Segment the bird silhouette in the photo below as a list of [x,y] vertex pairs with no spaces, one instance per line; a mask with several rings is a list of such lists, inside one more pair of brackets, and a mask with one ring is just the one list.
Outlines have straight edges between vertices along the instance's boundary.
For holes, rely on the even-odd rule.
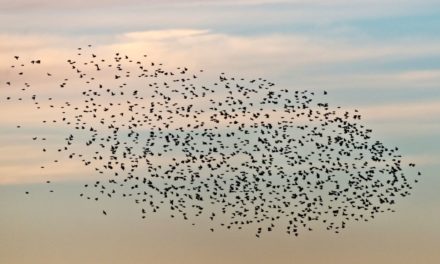
[[[203,70],[191,71],[189,67],[181,67],[171,70],[143,55],[139,60],[118,52],[109,57],[101,57],[88,44],[88,49],[78,48],[77,56],[66,60],[71,73],[68,78],[60,78],[61,82],[52,83],[54,89],[74,92],[77,99],[68,100],[50,97],[33,88],[30,81],[26,86],[27,90],[23,91],[21,80],[5,82],[9,89],[16,89],[23,97],[4,96],[6,103],[32,103],[37,110],[48,109],[55,118],[41,122],[45,126],[60,125],[66,133],[62,145],[36,134],[31,139],[42,144],[42,151],[46,153],[56,144],[57,159],[53,163],[63,163],[63,157],[76,160],[97,174],[103,180],[85,184],[79,196],[98,203],[105,199],[127,199],[142,206],[141,217],[146,220],[148,214],[169,211],[172,218],[178,218],[194,225],[197,218],[205,218],[215,226],[225,229],[252,227],[257,238],[263,233],[281,229],[296,237],[302,230],[311,231],[318,227],[338,233],[351,221],[369,221],[379,214],[392,211],[398,198],[410,195],[414,181],[410,180],[407,172],[415,167],[414,163],[404,164],[398,150],[372,139],[372,130],[365,127],[357,110],[345,111],[340,107],[332,107],[313,91],[281,88],[261,77],[248,79],[222,73],[211,84],[201,80]],[[44,59],[34,59],[32,69],[25,65],[18,78],[25,78],[26,72],[40,69],[41,76],[55,78],[63,75],[44,71]],[[212,232],[220,228],[210,227]],[[14,66],[11,71],[18,72]]]

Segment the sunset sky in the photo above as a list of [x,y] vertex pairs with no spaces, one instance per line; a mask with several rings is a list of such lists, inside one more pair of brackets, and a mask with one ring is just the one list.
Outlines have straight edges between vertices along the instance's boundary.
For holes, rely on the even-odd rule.
[[[186,264],[225,263],[236,264],[261,263],[398,264],[407,263],[440,264],[440,191],[440,2],[436,0],[284,0],[191,1],[165,0],[71,0],[0,0],[0,263],[71,264],[131,263]],[[79,198],[78,191],[83,184],[100,177],[93,170],[65,158],[63,163],[52,164],[57,152],[42,154],[39,145],[31,139],[35,133],[54,138],[51,144],[62,141],[64,135],[58,127],[49,128],[41,124],[42,117],[50,119],[51,111],[35,112],[33,106],[4,101],[5,95],[19,93],[8,91],[5,82],[13,79],[10,68],[16,55],[26,58],[42,58],[44,71],[68,74],[65,59],[75,56],[77,47],[84,47],[91,43],[99,55],[108,56],[117,51],[137,58],[147,52],[151,58],[171,68],[185,66],[195,70],[204,69],[208,78],[223,72],[246,78],[266,78],[281,87],[329,93],[325,99],[332,105],[352,110],[358,109],[362,116],[361,124],[373,129],[373,136],[388,146],[398,146],[404,160],[415,162],[423,175],[410,196],[399,200],[395,213],[382,214],[369,223],[352,223],[341,235],[323,231],[303,233],[297,238],[281,233],[271,233],[257,240],[251,231],[223,231],[211,233],[205,225],[195,227],[160,214],[154,215],[147,221],[140,221],[136,207],[123,200],[110,200],[97,204]],[[50,79],[29,75],[42,94],[75,99],[74,93],[50,90]],[[111,208],[109,216],[101,215],[102,208]],[[47,186],[46,180],[54,181],[52,187]],[[50,194],[48,187],[57,190]],[[29,189],[31,196],[23,195]]]

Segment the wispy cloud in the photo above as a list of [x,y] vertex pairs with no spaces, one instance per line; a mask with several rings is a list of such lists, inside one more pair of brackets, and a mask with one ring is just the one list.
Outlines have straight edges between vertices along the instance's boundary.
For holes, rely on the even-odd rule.
[[[23,140],[21,143],[17,143],[13,145],[5,146],[0,148],[0,185],[13,184],[36,183],[44,182],[48,180],[59,181],[79,181],[95,177],[92,169],[83,166],[77,161],[72,161],[67,159],[63,155],[55,154],[50,154],[42,155],[41,149],[29,144],[24,144],[27,140]],[[54,163],[54,159],[60,159],[62,163]]]
[[[346,67],[354,63],[367,64],[405,58],[409,60],[414,58],[440,55],[440,43],[415,40],[392,42],[373,41],[362,43],[341,38],[315,37],[300,33],[290,34],[271,33],[255,35],[244,35],[230,34],[209,28],[204,29],[185,27],[162,30],[129,31],[118,34],[96,35],[97,42],[92,42],[89,38],[55,34],[0,34],[0,69],[2,73],[0,84],[4,90],[4,81],[17,78],[3,73],[10,72],[10,63],[15,63],[14,55],[19,54],[25,62],[38,57],[45,58],[40,71],[52,73],[57,80],[69,74],[65,64],[66,59],[76,56],[76,47],[80,46],[84,47],[91,42],[99,56],[110,57],[117,51],[129,55],[135,58],[147,53],[152,60],[162,62],[168,67],[189,66],[191,70],[206,69],[206,74],[215,77],[221,72],[252,78],[262,76],[286,86],[297,86],[314,84],[314,89],[325,89],[338,86],[346,93],[357,93],[352,87],[362,83],[366,90],[377,91],[378,87],[382,89],[392,87],[397,91],[405,89],[417,90],[423,87],[434,87],[440,78],[440,72],[436,69],[395,70],[377,73],[374,69],[368,72],[345,71]],[[397,129],[408,129],[416,124],[418,130],[413,133],[421,133],[438,120],[440,113],[440,102],[436,97],[419,100],[396,101],[379,104],[372,101],[359,108],[366,122],[405,123]],[[0,183],[10,183],[27,182],[47,177],[59,179],[70,179],[72,171],[77,171],[78,164],[72,164],[61,168],[56,166],[46,171],[33,170],[37,153],[27,150],[30,156],[26,158],[19,155],[23,150],[18,144],[16,149],[9,149],[7,153],[17,153],[2,161]],[[30,126],[29,136],[37,129],[43,118],[50,120],[52,112],[44,108],[40,112],[24,111],[19,104],[9,103],[0,105],[0,122],[5,126],[10,126],[19,119],[24,127]],[[50,81],[47,76],[38,78],[30,73],[27,78],[36,83],[35,89],[40,93],[49,93]],[[322,70],[325,65],[333,67],[329,73]],[[73,102],[77,99],[70,94],[65,94]],[[28,166],[20,165],[20,157]],[[345,106],[350,108],[350,101],[345,101]],[[16,91],[14,95],[19,95],[22,91]],[[402,133],[398,137],[405,138]],[[63,93],[73,90],[66,89]],[[6,113],[18,113],[12,115]]]
[[425,122],[431,120],[438,120],[440,116],[440,100],[438,101],[416,102],[404,103],[392,104],[388,104],[376,106],[366,106],[362,107],[362,111],[366,120],[397,122],[404,121],[411,123]]
[[[265,4],[290,4],[298,6],[323,6],[327,7],[354,6],[362,6],[395,5],[398,3],[401,5],[413,5],[415,1],[403,0],[398,1],[394,0],[336,0],[332,1],[320,0],[239,0],[235,1],[227,0],[188,0],[184,1],[174,0],[100,0],[93,1],[81,0],[70,1],[44,0],[25,0],[21,1],[7,0],[2,0],[1,2],[3,9],[14,9],[18,10],[29,9],[67,8],[79,8],[102,7],[129,5],[137,5],[141,4],[154,5],[176,5],[180,6],[184,5],[191,6],[198,6],[202,5],[215,6],[260,5]],[[424,5],[437,3],[433,0],[427,0],[422,3],[418,3]]]

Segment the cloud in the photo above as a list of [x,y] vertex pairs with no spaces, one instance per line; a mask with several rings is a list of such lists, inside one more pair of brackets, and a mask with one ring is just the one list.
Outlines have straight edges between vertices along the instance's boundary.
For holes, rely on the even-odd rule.
[[[48,154],[43,156],[41,153],[41,149],[28,144],[17,143],[15,144],[0,148],[0,154],[2,154],[0,160],[0,185],[32,183],[41,183],[48,180],[57,181],[79,181],[97,177],[90,168],[84,167],[76,161],[68,160],[58,154]],[[53,163],[53,159],[60,159],[63,163]],[[40,167],[42,166],[46,167],[43,169]]]
[[139,32],[130,32],[123,35],[127,38],[132,40],[151,41],[149,40],[156,41],[166,41],[179,39],[189,37],[197,37],[209,33],[209,30],[187,29],[169,29],[167,30],[155,30]]
[[[0,34],[0,70],[3,78],[0,82],[15,80],[18,76],[9,76],[10,65],[15,62],[13,55],[21,55],[22,59],[28,62],[32,59],[44,57],[44,69],[48,72],[60,71],[59,77],[68,74],[64,59],[76,57],[76,47],[85,47],[90,43],[94,44],[94,50],[101,56],[108,57],[113,55],[116,50],[136,58],[148,53],[150,60],[164,63],[165,67],[187,66],[194,70],[203,69],[214,77],[220,72],[246,77],[264,77],[286,86],[294,85],[300,89],[301,87],[345,90],[350,91],[355,87],[361,87],[368,90],[390,88],[412,90],[423,88],[435,88],[440,78],[440,73],[437,69],[425,70],[398,71],[394,69],[381,71],[375,69],[375,64],[379,66],[387,62],[395,63],[400,60],[408,61],[440,55],[440,43],[434,41],[429,43],[417,40],[402,42],[373,42],[361,43],[340,39],[318,38],[300,34],[271,34],[243,36],[222,33],[209,29],[185,28],[173,28],[175,29],[137,31],[118,34],[92,37],[93,41],[87,38],[53,34]],[[369,71],[359,71],[351,69],[352,65],[366,65]],[[33,77],[33,82],[41,80]]]
[[111,33],[115,34],[130,31],[140,31],[150,29],[181,28],[207,28],[231,32],[238,31],[257,34],[267,30],[283,32],[287,30],[310,31],[323,35],[339,32],[341,28],[350,28],[354,21],[383,17],[407,15],[428,10],[435,6],[435,0],[429,0],[419,3],[409,0],[396,1],[392,0],[361,0],[357,1],[339,0],[334,1],[320,0],[241,0],[235,1],[209,0],[189,0],[185,1],[173,0],[126,0],[100,0],[94,1],[78,0],[74,1],[38,0],[15,1],[11,0],[0,0],[3,12],[0,22],[0,31],[7,32],[28,32],[52,33],[88,36],[95,34],[99,35]]
[[[161,56],[166,60],[173,57],[180,58],[184,57],[185,61],[196,61],[200,63],[204,60],[211,64],[224,65],[230,67],[238,66],[240,70],[247,70],[261,73],[270,69],[278,71],[294,70],[300,67],[308,66],[321,68],[323,64],[338,65],[345,63],[362,62],[370,62],[374,60],[392,60],[405,58],[409,59],[421,56],[440,55],[440,49],[438,43],[422,43],[415,41],[398,44],[392,43],[371,43],[363,44],[340,40],[333,40],[322,38],[316,38],[298,34],[274,34],[254,36],[240,36],[221,33],[209,30],[180,30],[149,31],[121,34],[118,40],[114,42],[113,47],[122,47],[135,50],[145,45],[160,51],[166,52]],[[212,52],[220,49],[223,52]],[[422,45],[423,49],[417,48]]]
[[[221,33],[208,29],[174,28],[176,29],[137,31],[102,37],[98,35],[94,50],[99,56],[110,57],[117,51],[128,54],[132,57],[140,59],[143,54],[148,54],[150,60],[164,63],[165,67],[189,66],[191,70],[206,69],[205,73],[215,78],[218,73],[225,72],[229,74],[252,78],[257,77],[264,77],[286,86],[294,85],[300,89],[305,87],[337,89],[350,91],[356,87],[368,90],[390,88],[411,90],[435,87],[440,79],[439,70],[420,70],[384,72],[374,72],[374,62],[382,63],[399,59],[411,59],[440,55],[440,43],[412,41],[393,43],[367,43],[361,44],[343,40],[311,37],[299,34],[270,34],[255,36],[241,36]],[[3,86],[5,81],[13,81],[19,76],[9,75],[11,63],[15,63],[13,56],[19,54],[24,61],[44,57],[41,71],[52,72],[60,83],[62,76],[70,75],[70,70],[66,67],[65,59],[76,57],[76,47],[80,46],[85,47],[91,40],[71,36],[27,34],[0,34],[0,70],[3,78],[0,82]],[[369,72],[345,71],[353,63],[371,65]],[[27,77],[38,83],[40,92],[45,89],[44,84],[48,82],[48,78],[33,78],[32,72],[26,73]]]
[[430,81],[440,83],[440,70],[417,70],[415,71],[409,71],[398,74],[396,76],[398,79],[406,81],[415,81],[420,82]]
[[438,120],[440,116],[440,101],[430,101],[426,102],[413,102],[407,103],[389,104],[377,106],[367,106],[362,108],[363,115],[366,120],[383,121],[406,121],[415,123],[425,121]]
[[2,165],[0,168],[0,185],[22,184],[31,183],[42,183],[48,180],[53,181],[82,181],[86,180],[88,181],[103,178],[94,174],[93,171],[85,169],[84,167],[78,164],[74,164],[63,161],[63,166],[49,167],[46,169],[42,169],[39,167],[23,163],[18,165]]
[[[73,8],[81,8],[102,7],[114,5],[133,4],[138,4],[146,1],[134,0],[123,0],[125,1],[117,0],[99,0],[95,1],[79,0],[64,1],[48,0],[26,0],[22,1],[6,0],[1,0],[0,3],[3,9],[11,11],[12,10],[16,11],[38,9],[57,9],[64,8],[62,9]],[[158,1],[150,0],[147,2],[156,2]]]
[[[109,57],[118,52],[140,59],[144,53],[149,54],[148,60],[163,62],[165,67],[189,66],[191,70],[206,69],[205,73],[209,81],[217,77],[220,72],[247,78],[263,77],[288,85],[315,84],[314,89],[340,86],[343,91],[348,91],[358,84],[362,84],[367,90],[393,86],[397,89],[417,89],[421,87],[433,87],[440,81],[440,73],[437,69],[427,70],[395,71],[378,73],[349,71],[345,72],[341,66],[356,63],[370,63],[376,61],[391,61],[396,59],[426,57],[440,55],[440,44],[435,42],[429,43],[415,40],[404,42],[374,42],[362,43],[340,39],[318,38],[300,34],[267,34],[243,36],[222,33],[212,29],[188,28],[175,28],[163,30],[132,31],[123,33],[96,36],[97,41],[93,50],[100,56]],[[17,54],[28,63],[33,58],[45,58],[40,72],[52,72],[56,83],[69,73],[65,60],[76,56],[78,46],[86,47],[92,38],[79,38],[70,35],[50,34],[10,34],[2,33],[0,37],[0,70],[1,74],[0,87],[3,98],[5,90],[4,81],[18,77],[6,75],[10,70],[10,63],[15,63],[13,56]],[[366,104],[359,109],[365,121],[372,123],[384,122],[392,124],[398,130],[413,128],[410,133],[424,134],[427,127],[431,127],[431,132],[440,130],[434,125],[440,115],[440,102],[434,98],[416,101],[410,98],[409,103],[397,102],[378,105]],[[6,153],[10,153],[7,159],[0,161],[0,184],[36,181],[46,178],[63,179],[78,178],[70,172],[78,170],[78,164],[73,163],[61,168],[56,166],[44,172],[35,169],[36,153],[31,151],[24,151],[30,155],[22,158],[23,149],[18,144],[16,149],[9,149]],[[24,133],[31,136],[32,132],[39,129],[42,119],[51,119],[50,110],[44,108],[40,112],[26,111],[18,104],[1,102],[0,107],[0,121],[3,127],[10,126],[20,120],[23,127],[28,127],[30,131]],[[35,84],[34,89],[44,96],[53,95],[53,91],[49,89],[51,83],[47,76],[41,77],[26,72],[25,76]],[[63,93],[71,102],[79,99],[66,92],[75,90],[70,88],[58,92],[62,99]],[[333,67],[331,73],[318,72],[325,65]],[[400,133],[396,137],[405,138],[405,133]],[[15,95],[21,94],[19,90],[11,93]],[[404,123],[403,127],[394,124]],[[289,75],[293,78],[280,77]],[[28,165],[21,165],[22,161]]]
[[[273,5],[282,4],[280,5],[312,6],[338,7],[345,6],[368,6],[373,7],[379,5],[389,5],[389,6],[398,4],[403,5],[412,5],[414,1],[408,0],[336,0],[332,1],[320,0],[239,0],[235,1],[229,0],[187,0],[183,1],[175,0],[97,0],[93,1],[83,0],[73,0],[69,1],[65,0],[25,0],[21,1],[7,0],[1,0],[0,3],[5,10],[47,9],[53,8],[54,9],[80,8],[84,9],[88,8],[135,5],[159,5],[198,6],[202,5],[209,6],[236,6],[265,5],[269,4]],[[417,4],[434,4],[437,2],[433,0],[427,0],[422,3]]]

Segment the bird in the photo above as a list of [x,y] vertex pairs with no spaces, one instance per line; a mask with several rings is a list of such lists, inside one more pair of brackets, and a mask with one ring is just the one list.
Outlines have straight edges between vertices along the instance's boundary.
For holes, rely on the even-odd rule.
[[[361,124],[359,110],[349,111],[322,101],[318,93],[312,91],[280,88],[262,76],[248,79],[222,72],[211,81],[202,83],[203,69],[195,72],[189,67],[166,68],[162,62],[150,60],[145,53],[138,59],[118,51],[109,56],[102,56],[89,44],[87,49],[77,48],[81,53],[65,60],[71,72],[64,77],[61,73],[44,71],[44,64],[33,69],[43,76],[58,76],[61,80],[47,89],[63,88],[70,98],[52,96],[35,89],[30,81],[23,92],[21,84],[7,82],[8,88],[16,89],[38,110],[44,108],[52,114],[41,123],[50,129],[55,124],[62,128],[64,141],[37,133],[31,139],[40,144],[45,155],[53,150],[59,156],[53,161],[63,166],[63,156],[91,169],[100,180],[87,182],[80,188],[80,197],[97,203],[121,197],[131,201],[134,207],[141,205],[140,216],[143,220],[150,214],[170,211],[170,216],[195,225],[195,218],[204,218],[212,223],[211,231],[253,228],[258,239],[265,233],[280,230],[296,237],[302,232],[315,230],[317,225],[337,234],[346,229],[349,221],[367,221],[375,219],[376,215],[392,211],[397,199],[411,194],[413,180],[409,181],[411,173],[421,176],[420,172],[413,172],[416,163],[406,163],[398,150],[372,138],[372,130]],[[28,101],[8,96],[7,100],[25,105]],[[31,64],[42,64],[43,56]],[[29,72],[26,66],[22,73]]]

